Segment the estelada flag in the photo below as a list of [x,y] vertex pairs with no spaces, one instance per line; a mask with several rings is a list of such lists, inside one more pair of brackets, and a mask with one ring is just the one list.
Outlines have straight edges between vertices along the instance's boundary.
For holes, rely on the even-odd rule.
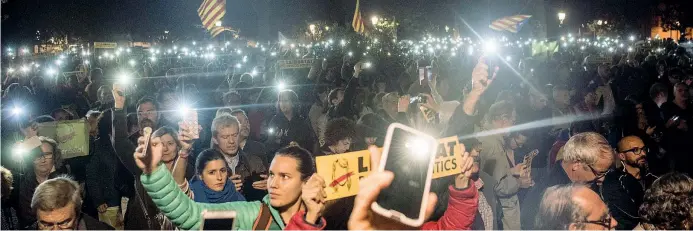
[[361,34],[365,32],[365,28],[364,26],[363,19],[362,15],[360,11],[360,7],[359,0],[356,1],[356,6],[352,22],[352,26],[355,32],[360,33],[362,33]]
[[226,12],[226,0],[204,0],[200,6],[197,11],[200,18],[202,22],[203,27],[209,31],[213,37],[217,36],[224,31],[234,31],[229,27],[217,26],[216,23],[220,21],[224,16]]
[[501,18],[494,21],[489,25],[489,29],[490,28],[497,31],[506,31],[514,33],[517,33],[520,29],[523,24],[532,16],[530,15],[513,15],[515,16],[510,16]]

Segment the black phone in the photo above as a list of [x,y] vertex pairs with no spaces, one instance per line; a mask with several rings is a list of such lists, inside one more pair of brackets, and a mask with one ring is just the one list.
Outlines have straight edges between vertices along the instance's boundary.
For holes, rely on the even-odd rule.
[[388,129],[380,165],[377,171],[390,171],[395,175],[391,185],[381,191],[371,208],[377,213],[413,227],[419,226],[423,224],[433,170],[433,165],[437,141],[431,136],[417,130],[395,122]]

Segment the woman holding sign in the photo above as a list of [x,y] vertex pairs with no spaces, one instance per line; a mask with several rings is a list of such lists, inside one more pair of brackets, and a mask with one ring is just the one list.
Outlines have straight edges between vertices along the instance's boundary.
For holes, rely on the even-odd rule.
[[268,182],[268,194],[262,201],[248,202],[232,202],[217,204],[196,203],[180,190],[170,173],[160,162],[162,155],[161,139],[157,138],[151,139],[149,148],[145,144],[145,137],[140,137],[136,151],[134,155],[135,161],[143,173],[140,178],[145,189],[160,210],[181,229],[199,229],[201,222],[201,211],[206,210],[232,210],[237,213],[234,229],[248,230],[253,229],[262,229],[281,230],[286,229],[319,230],[324,228],[326,223],[321,214],[324,210],[325,186],[324,180],[315,173],[315,166],[312,155],[304,149],[297,146],[291,146],[278,150],[270,166]]

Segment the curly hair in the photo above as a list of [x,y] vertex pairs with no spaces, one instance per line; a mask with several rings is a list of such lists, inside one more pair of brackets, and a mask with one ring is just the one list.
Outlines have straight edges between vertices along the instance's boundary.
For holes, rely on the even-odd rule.
[[668,173],[655,181],[651,187],[646,192],[642,204],[639,209],[639,215],[642,220],[643,226],[648,229],[667,230],[687,230],[693,228],[693,198],[693,179],[685,174],[679,173]]
[[347,138],[351,138],[353,139],[356,135],[356,127],[353,121],[343,117],[332,120],[328,122],[326,127],[324,137],[325,135],[325,145],[328,146],[336,144],[338,142]]

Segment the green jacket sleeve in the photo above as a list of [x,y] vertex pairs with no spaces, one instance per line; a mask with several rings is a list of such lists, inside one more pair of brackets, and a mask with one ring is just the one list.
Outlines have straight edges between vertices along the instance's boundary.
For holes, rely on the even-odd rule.
[[217,204],[211,204],[195,202],[189,198],[180,190],[170,173],[163,164],[160,164],[155,171],[148,175],[143,173],[140,177],[142,184],[150,196],[161,212],[167,216],[175,225],[184,230],[198,230],[201,223],[201,212],[204,210],[232,210],[237,212],[236,225],[235,229],[250,230],[256,217],[258,216],[261,202],[232,202]]

